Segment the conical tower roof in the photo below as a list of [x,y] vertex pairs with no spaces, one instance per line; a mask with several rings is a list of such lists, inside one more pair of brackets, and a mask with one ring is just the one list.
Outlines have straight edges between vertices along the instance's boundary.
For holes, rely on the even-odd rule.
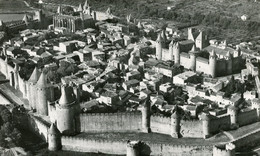
[[199,30],[199,33],[196,38],[196,36],[193,37],[200,40],[204,39],[203,38],[203,36],[205,36],[202,30]]
[[197,51],[196,50],[196,47],[194,43],[191,50],[193,52]]
[[7,56],[6,55],[5,62],[8,63],[8,59],[9,60]]
[[227,45],[227,40],[224,40],[223,43],[226,47]]
[[27,25],[29,21],[29,18],[26,13],[23,18],[23,20]]
[[176,42],[176,48],[179,48],[180,47],[180,43],[178,42]]
[[80,3],[78,9],[76,10],[80,12],[83,11],[83,8],[81,3]]
[[158,36],[156,41],[162,41],[162,38],[160,33],[158,33]]
[[237,51],[241,51],[241,47],[238,45],[237,44],[236,49]]
[[111,8],[109,7],[106,12],[107,14],[111,14]]
[[165,30],[162,30],[161,35],[163,40],[166,40],[167,38],[165,32]]
[[230,57],[231,59],[232,55],[229,50],[226,55],[229,59]]
[[83,7],[84,7],[84,10],[88,8],[89,7],[88,0],[86,0]]
[[139,21],[137,25],[137,26],[139,29],[143,28],[143,26],[140,21]]
[[60,131],[59,131],[54,123],[52,123],[49,129],[48,133],[54,135],[60,135]]
[[172,40],[169,45],[174,45],[175,44],[173,40]]
[[35,67],[33,72],[30,77],[28,81],[31,82],[36,83],[38,81],[40,74],[39,69],[38,71],[37,67]]
[[48,86],[47,85],[47,78],[45,73],[43,72],[42,72],[38,81],[37,82],[37,86],[44,87]]
[[213,49],[211,53],[210,52],[210,56],[215,57],[216,55],[216,53],[214,49]]
[[179,109],[177,105],[175,105],[172,110],[172,114],[171,117],[174,118],[178,118],[180,116]]
[[0,26],[4,25],[4,23],[0,18]]
[[75,102],[75,96],[73,90],[73,88],[69,86],[63,85],[61,87],[61,96],[59,100],[59,104],[61,105],[65,105],[70,104],[74,102]]
[[14,69],[15,72],[18,72],[19,70],[19,66],[16,62]]

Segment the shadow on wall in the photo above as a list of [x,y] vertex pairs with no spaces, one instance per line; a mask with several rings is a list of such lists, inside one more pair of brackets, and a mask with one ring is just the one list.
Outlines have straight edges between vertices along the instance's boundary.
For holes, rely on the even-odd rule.
[[143,156],[150,156],[151,152],[152,152],[150,147],[145,143],[141,142],[143,143],[140,145],[140,155]]

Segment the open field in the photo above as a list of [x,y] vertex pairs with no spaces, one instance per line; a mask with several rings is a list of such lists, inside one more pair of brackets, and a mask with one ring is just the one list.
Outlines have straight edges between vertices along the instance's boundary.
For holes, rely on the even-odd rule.
[[26,12],[31,10],[32,9],[25,5],[25,3],[21,0],[0,0],[0,14],[3,13],[17,13]]

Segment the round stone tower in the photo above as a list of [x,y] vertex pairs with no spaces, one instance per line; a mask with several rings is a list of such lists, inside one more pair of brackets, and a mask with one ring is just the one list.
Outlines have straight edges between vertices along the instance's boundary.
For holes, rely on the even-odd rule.
[[79,103],[81,99],[79,98],[81,97],[79,88],[77,87],[79,86],[74,86],[73,84],[72,88],[73,86],[73,91],[75,95],[77,103],[78,102]]
[[150,125],[150,121],[151,113],[150,114],[151,105],[149,100],[149,96],[145,101],[142,109],[142,131],[146,133],[150,133],[151,131]]
[[[6,25],[5,24],[1,19],[0,22],[0,31],[5,31],[6,29]],[[4,46],[2,47],[4,48]],[[4,50],[5,49],[3,49],[3,50]]]
[[62,85],[61,88],[61,96],[59,100],[57,101],[56,106],[56,115],[57,127],[63,135],[72,135],[76,133],[76,114],[77,116],[76,108],[78,104],[76,101],[75,96],[73,92],[73,88],[66,85]]
[[126,149],[127,153],[126,156],[140,156],[140,141],[132,141],[128,140],[127,143],[127,148],[126,146],[127,150]]
[[36,107],[37,113],[39,113],[41,115],[48,115],[48,96],[49,92],[48,89],[49,87],[47,83],[47,78],[45,73],[43,71],[38,81],[37,82],[36,86],[37,90],[37,102]]
[[227,64],[227,68],[226,71],[227,69],[227,74],[231,75],[232,73],[233,75],[233,55],[228,51],[226,55]]
[[19,73],[19,68],[18,64],[15,64],[14,71],[14,77],[15,87],[14,85],[15,89],[19,89],[19,81],[18,77]]
[[40,9],[36,11],[35,10],[36,20],[37,18],[40,23],[42,22],[42,20],[43,14],[41,9]]
[[172,62],[174,58],[173,57],[174,53],[173,52],[173,48],[174,44],[173,40],[172,40],[169,45],[169,51],[170,59]]
[[190,57],[191,65],[190,69],[193,71],[196,71],[196,59],[198,51],[197,53],[196,48],[194,44],[193,46],[190,52],[189,51]]
[[[3,49],[2,52],[2,56],[7,56],[6,49],[7,48],[6,45],[3,45],[2,48]],[[0,21],[1,21],[1,20],[0,19]]]
[[210,74],[212,77],[213,78],[217,77],[216,76],[216,69],[217,57],[215,51],[213,50],[210,55],[209,58],[209,66]]
[[6,79],[10,79],[8,69],[8,62],[9,60],[7,55],[6,54],[5,63],[5,73]]
[[156,58],[159,60],[163,59],[162,58],[162,43],[163,45],[162,41],[163,43],[162,39],[163,40],[160,33],[159,32],[158,37],[156,41]]
[[178,106],[175,106],[175,107],[172,112],[171,119],[171,136],[174,138],[179,138],[180,136],[180,119],[181,117],[179,112],[178,111]]
[[233,129],[238,127],[237,118],[238,113],[238,109],[234,106],[229,106],[227,112],[230,116],[231,128]]
[[173,50],[174,56],[174,60],[175,64],[180,64],[180,45],[178,41],[175,45],[174,43]]
[[48,131],[48,150],[52,151],[56,151],[60,150],[62,146],[61,141],[61,135],[60,131],[59,131],[54,123],[52,123]]
[[238,46],[236,46],[237,54],[238,57],[241,56],[241,50],[240,46],[236,45]]
[[40,74],[39,70],[38,70],[36,66],[35,68],[29,79],[26,84],[27,85],[26,90],[27,88],[27,98],[29,102],[30,106],[32,109],[36,109],[36,103],[37,95],[36,84],[39,78]]
[[204,139],[209,138],[211,134],[210,131],[210,115],[205,113],[203,113],[202,115],[201,113],[200,119],[202,120],[203,132]]

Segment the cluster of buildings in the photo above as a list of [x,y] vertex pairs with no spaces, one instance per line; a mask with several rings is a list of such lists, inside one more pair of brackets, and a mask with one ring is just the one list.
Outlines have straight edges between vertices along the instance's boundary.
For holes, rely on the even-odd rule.
[[[30,107],[37,115],[49,117],[49,123],[56,123],[51,126],[49,135],[50,137],[49,146],[52,151],[60,148],[59,135],[73,135],[79,133],[81,120],[79,115],[83,113],[105,113],[137,111],[152,108],[143,107],[144,102],[149,102],[155,113],[171,113],[177,105],[190,114],[191,118],[198,119],[199,114],[206,110],[213,116],[226,114],[228,106],[244,108],[245,103],[257,103],[257,94],[260,90],[257,65],[249,59],[245,61],[240,45],[235,49],[228,46],[226,41],[209,40],[205,32],[192,28],[188,28],[188,38],[180,41],[173,40],[169,35],[174,33],[167,33],[162,29],[158,34],[158,38],[154,40],[134,35],[141,31],[149,34],[149,30],[140,22],[136,24],[137,32],[132,32],[127,25],[111,23],[104,21],[98,21],[96,12],[92,10],[87,1],[84,5],[80,4],[78,8],[66,14],[60,5],[56,13],[53,17],[53,23],[48,30],[41,30],[27,29],[20,32],[19,36],[3,44],[0,61],[0,70],[10,81],[10,85],[21,92],[24,98],[28,99]],[[252,90],[247,90],[243,93],[235,93],[230,97],[224,97],[225,88],[230,80],[230,76],[236,74],[235,79],[242,82],[248,81],[248,75],[254,76],[257,86]],[[42,13],[37,11],[38,21],[41,21]],[[23,23],[29,25],[30,21],[25,17]],[[4,24],[0,21],[0,30],[4,30]],[[217,108],[210,108],[213,103]],[[199,111],[200,106],[205,108]]]
[[[26,13],[23,18],[22,20],[6,22],[2,22],[4,21],[0,20],[0,34],[4,32],[9,34],[16,33],[22,30],[27,29],[41,29],[45,28],[46,25],[48,25],[48,20],[46,20],[46,16],[41,9],[40,10],[36,10],[32,12]],[[0,39],[1,42],[1,38]]]

